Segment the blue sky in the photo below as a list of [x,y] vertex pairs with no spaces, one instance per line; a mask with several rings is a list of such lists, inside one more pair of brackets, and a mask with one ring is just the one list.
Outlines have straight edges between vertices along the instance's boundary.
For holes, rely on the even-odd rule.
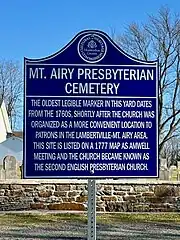
[[156,14],[161,6],[166,5],[174,12],[180,12],[180,0],[130,0],[110,0],[49,0],[0,0],[0,21],[1,25],[0,29],[0,58],[7,59],[17,60],[21,63],[24,56],[31,58],[39,58],[53,53],[57,51],[70,41],[73,36],[79,31],[86,29],[99,29],[109,34],[113,28],[117,34],[122,33],[127,25],[133,21],[144,22],[147,20],[147,14]]
[[[111,35],[113,29],[117,35],[124,31],[128,24],[132,22],[144,23],[148,18],[148,14],[152,14],[156,15],[161,6],[168,6],[172,12],[180,13],[180,0],[121,0],[41,0],[0,0],[0,59],[18,61],[22,66],[24,57],[33,58],[40,58],[54,53],[61,49],[65,45],[80,31],[87,29],[99,29]],[[20,119],[18,128],[22,128],[22,120]]]

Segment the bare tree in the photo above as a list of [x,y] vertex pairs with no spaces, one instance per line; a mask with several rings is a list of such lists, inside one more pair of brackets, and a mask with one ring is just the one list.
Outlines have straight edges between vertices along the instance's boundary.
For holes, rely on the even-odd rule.
[[170,167],[172,165],[176,165],[177,167],[177,162],[180,161],[180,135],[179,137],[175,137],[170,139],[170,140],[166,142],[163,148],[162,153],[162,157],[166,159],[167,161],[167,166]]
[[0,60],[0,104],[2,100],[4,100],[6,105],[8,114],[11,124],[12,128],[15,128],[17,124],[18,119],[22,118],[22,100],[23,88],[23,84],[20,67],[18,63],[12,61]]
[[161,8],[157,16],[149,16],[148,22],[140,26],[135,23],[130,24],[127,28],[125,33],[121,36],[117,37],[116,41],[120,46],[123,49],[137,58],[147,60],[153,60],[158,59],[159,61],[160,72],[159,87],[159,133],[160,137],[159,150],[161,154],[166,142],[178,135],[178,130],[180,127],[180,17],[175,14],[173,15],[168,8]]

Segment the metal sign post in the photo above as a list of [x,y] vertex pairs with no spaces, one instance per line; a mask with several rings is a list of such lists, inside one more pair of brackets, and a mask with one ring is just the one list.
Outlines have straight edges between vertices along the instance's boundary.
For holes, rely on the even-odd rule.
[[88,182],[88,240],[96,240],[96,180],[89,179]]

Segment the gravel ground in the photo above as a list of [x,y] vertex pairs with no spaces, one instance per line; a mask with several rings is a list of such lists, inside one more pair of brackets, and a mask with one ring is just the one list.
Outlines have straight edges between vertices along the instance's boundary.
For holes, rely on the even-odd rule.
[[[112,225],[106,224],[97,224],[97,240],[159,240],[180,240],[180,227],[178,224],[160,223],[120,223]],[[0,240],[44,240],[86,240],[87,225],[84,223],[64,221],[58,224],[57,223],[52,225],[48,224],[45,224],[41,226],[27,226],[24,223],[24,227],[6,226],[0,226]]]

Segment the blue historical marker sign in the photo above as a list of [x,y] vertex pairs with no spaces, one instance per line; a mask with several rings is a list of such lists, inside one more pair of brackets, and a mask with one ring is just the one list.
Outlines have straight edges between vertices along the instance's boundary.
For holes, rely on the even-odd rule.
[[104,33],[100,31],[87,30],[76,35],[70,43],[57,53],[41,59],[31,59],[25,58],[25,73],[24,132],[24,178],[101,178],[124,177],[158,177],[158,171],[158,61],[145,62],[134,58],[123,51]]

